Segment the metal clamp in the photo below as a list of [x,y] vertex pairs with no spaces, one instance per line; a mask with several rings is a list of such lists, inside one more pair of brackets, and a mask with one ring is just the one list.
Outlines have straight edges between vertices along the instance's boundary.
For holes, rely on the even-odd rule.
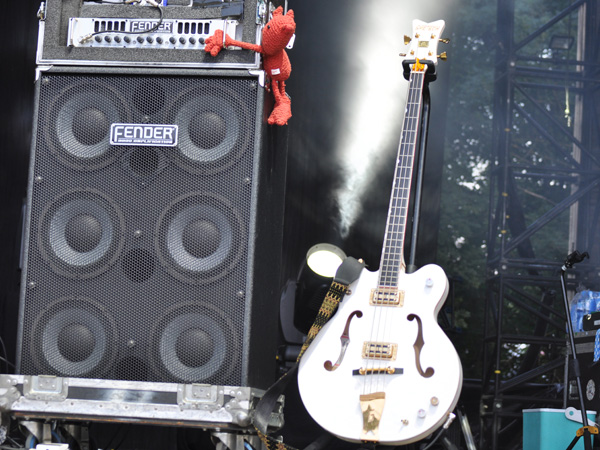
[[23,393],[26,399],[30,400],[47,401],[64,401],[68,395],[68,379],[60,377],[39,375],[41,376],[25,376],[23,382]]
[[[582,414],[580,410],[573,407],[568,407],[565,411],[565,416],[567,419],[581,424],[583,421]],[[588,419],[589,425],[596,427],[598,426],[598,424]]]

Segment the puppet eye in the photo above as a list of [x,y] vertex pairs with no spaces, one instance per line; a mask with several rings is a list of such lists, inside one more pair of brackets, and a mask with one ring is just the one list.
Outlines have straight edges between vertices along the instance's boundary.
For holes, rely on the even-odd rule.
[[267,25],[267,28],[270,29],[271,28],[270,25]]

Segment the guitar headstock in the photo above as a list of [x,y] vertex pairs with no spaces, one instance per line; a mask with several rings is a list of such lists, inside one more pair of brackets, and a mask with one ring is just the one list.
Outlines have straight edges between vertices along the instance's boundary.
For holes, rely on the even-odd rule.
[[429,76],[434,76],[438,59],[446,60],[446,53],[437,54],[438,42],[448,43],[450,40],[440,38],[445,26],[445,20],[440,20],[429,23],[416,19],[413,22],[413,32],[411,37],[405,36],[404,42],[411,45],[407,54],[400,54],[406,58],[403,62],[405,77],[407,80],[410,70],[425,70],[424,65],[427,65],[427,72]]

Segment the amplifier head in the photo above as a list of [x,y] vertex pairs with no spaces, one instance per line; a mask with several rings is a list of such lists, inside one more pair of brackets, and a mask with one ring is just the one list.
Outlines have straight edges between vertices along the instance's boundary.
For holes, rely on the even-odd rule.
[[37,63],[41,65],[68,65],[174,67],[234,69],[258,69],[260,64],[260,55],[248,50],[232,49],[214,57],[204,53],[204,41],[217,30],[221,29],[235,39],[247,42],[259,42],[263,24],[268,18],[268,9],[264,0],[214,1],[200,0],[169,0],[165,6],[156,7],[142,2],[127,3],[123,0],[106,0],[102,2],[73,0],[47,0],[40,11],[40,22]]

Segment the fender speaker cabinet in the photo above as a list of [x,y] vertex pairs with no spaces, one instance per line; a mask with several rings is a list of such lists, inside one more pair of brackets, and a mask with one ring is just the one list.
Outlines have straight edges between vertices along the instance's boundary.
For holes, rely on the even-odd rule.
[[[145,2],[49,0],[40,7],[40,21],[32,141],[22,260],[22,279],[18,322],[17,375],[0,375],[0,412],[16,417],[34,435],[51,421],[102,422],[111,427],[116,422],[213,429],[215,438],[236,442],[235,450],[244,448],[242,438],[255,431],[249,426],[253,408],[265,389],[275,381],[287,146],[286,128],[265,125],[273,103],[266,90],[257,54],[229,48],[213,59],[203,52],[203,41],[218,28],[246,42],[256,42],[274,4],[258,0],[234,1],[172,0],[159,8]],[[281,402],[271,425],[282,426]],[[259,444],[257,435],[247,437]]]
[[[287,144],[286,127],[268,127],[265,120],[272,107],[272,95],[265,93],[263,76],[254,53],[225,49],[217,60],[207,63],[200,38],[222,26],[247,40],[254,41],[270,8],[260,0],[217,2],[195,0],[182,5],[173,0],[161,8],[112,1],[49,0],[40,12],[40,31],[33,134],[25,228],[17,358],[18,373],[31,376],[50,375],[58,377],[254,387],[262,390],[275,381]],[[122,30],[141,30],[140,41],[125,43]],[[100,42],[80,38],[91,33],[88,27],[112,32],[97,34]]]

